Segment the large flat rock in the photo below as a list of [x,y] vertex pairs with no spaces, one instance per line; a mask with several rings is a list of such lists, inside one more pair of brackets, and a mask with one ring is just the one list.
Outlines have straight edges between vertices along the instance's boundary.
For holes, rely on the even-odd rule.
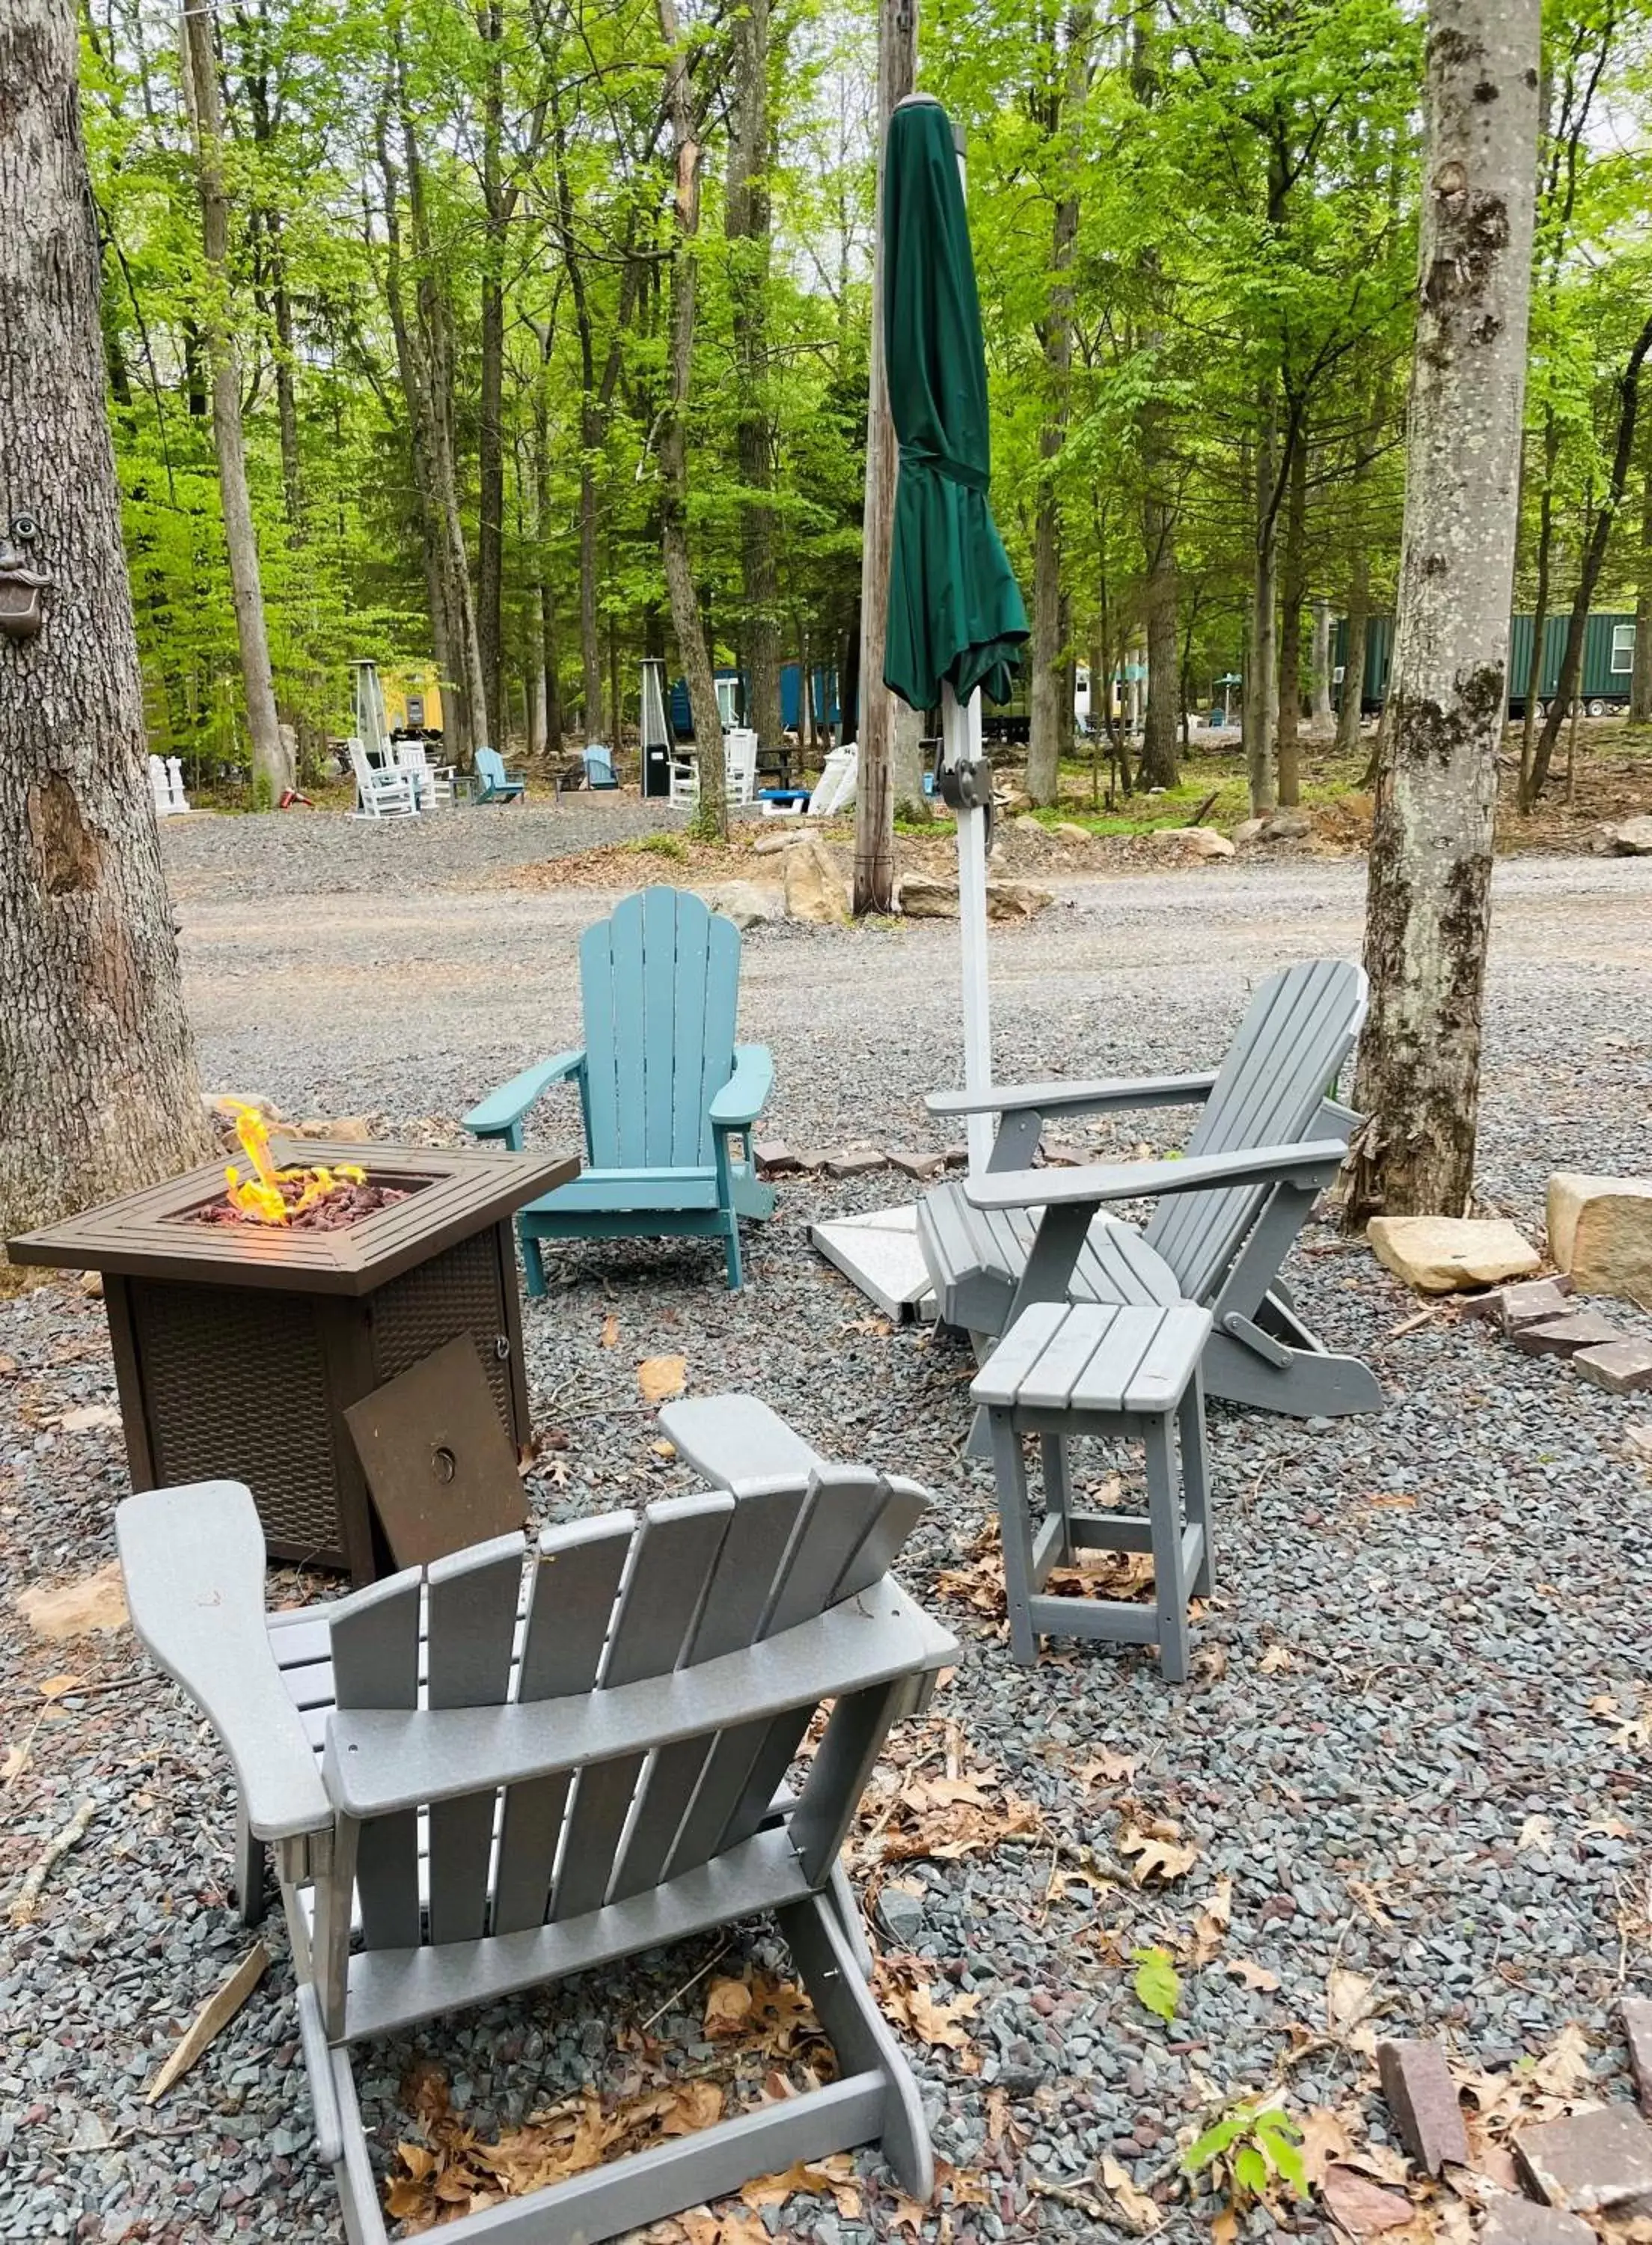
[[1446,1293],[1527,1276],[1538,1269],[1541,1258],[1513,1224],[1505,1219],[1478,1219],[1437,1217],[1377,1217],[1368,1225],[1367,1237],[1379,1261],[1419,1292]]
[[1616,1177],[1564,1171],[1550,1177],[1546,1198],[1549,1250],[1558,1266],[1570,1274],[1576,1292],[1605,1295],[1652,1307],[1652,1179]]

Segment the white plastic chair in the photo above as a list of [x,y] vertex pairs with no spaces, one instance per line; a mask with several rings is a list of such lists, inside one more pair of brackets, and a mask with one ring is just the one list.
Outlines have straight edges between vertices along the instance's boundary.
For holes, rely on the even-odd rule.
[[417,775],[405,768],[374,766],[360,738],[353,736],[346,743],[357,789],[358,806],[351,817],[378,818],[383,817],[419,815]]
[[402,741],[393,744],[396,769],[412,776],[417,808],[421,811],[453,808],[456,799],[456,773],[453,765],[431,765],[426,743],[419,741]]
[[807,808],[809,816],[829,817],[840,814],[853,806],[857,789],[858,750],[856,743],[847,743],[830,751]]

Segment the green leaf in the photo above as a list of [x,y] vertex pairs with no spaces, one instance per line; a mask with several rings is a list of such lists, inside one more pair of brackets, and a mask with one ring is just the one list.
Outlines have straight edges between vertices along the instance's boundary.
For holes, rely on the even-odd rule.
[[1196,2174],[1219,2158],[1248,2127],[1251,2117],[1249,2107],[1242,2106],[1235,2108],[1216,2121],[1188,2147],[1182,2156],[1181,2165],[1186,2173]]
[[1307,2195],[1306,2167],[1297,2147],[1302,2140],[1302,2131],[1290,2117],[1274,2107],[1257,2116],[1256,2140],[1274,2171],[1300,2195]]
[[1181,1984],[1169,1954],[1160,1946],[1133,1950],[1132,1960],[1137,1967],[1133,1984],[1136,1997],[1145,2008],[1168,2023],[1175,2018]]
[[1267,2187],[1269,2173],[1267,2160],[1255,2144],[1246,2143],[1236,2153],[1232,2165],[1234,2180],[1237,2187],[1252,2196],[1260,2196]]

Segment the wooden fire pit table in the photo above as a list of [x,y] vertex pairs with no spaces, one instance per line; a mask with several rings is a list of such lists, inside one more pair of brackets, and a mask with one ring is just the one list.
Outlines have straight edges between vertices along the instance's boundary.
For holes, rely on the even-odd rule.
[[224,1165],[219,1162],[7,1243],[14,1262],[101,1272],[133,1489],[229,1477],[251,1487],[273,1557],[347,1570],[361,1584],[391,1569],[343,1412],[349,1407],[464,1333],[475,1340],[502,1423],[520,1455],[531,1441],[511,1214],[579,1173],[576,1157],[275,1141],[277,1158],[306,1164],[360,1164],[371,1183],[403,1189],[407,1197],[337,1231],[199,1221],[198,1211],[223,1197]]

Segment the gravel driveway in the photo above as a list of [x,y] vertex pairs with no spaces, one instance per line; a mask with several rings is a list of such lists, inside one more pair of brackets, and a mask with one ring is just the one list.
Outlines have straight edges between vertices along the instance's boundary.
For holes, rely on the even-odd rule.
[[[1328,2009],[1330,1975],[1356,1973],[1392,2029],[1446,2036],[1466,2064],[1506,2068],[1580,2021],[1602,2094],[1626,2093],[1612,2007],[1621,1989],[1652,1993],[1647,1851],[1652,1695],[1647,1654],[1652,1488],[1625,1442],[1638,1411],[1443,1312],[1429,1322],[1365,1253],[1317,1234],[1290,1273],[1310,1320],[1377,1364],[1389,1400],[1380,1420],[1303,1425],[1215,1408],[1218,1579],[1194,1683],[1173,1690],[1140,1653],[1056,1645],[1034,1674],[1013,1667],[993,1620],[934,1587],[990,1516],[990,1476],[962,1455],[969,1356],[951,1337],[885,1329],[807,1245],[810,1217],[899,1197],[879,1178],[784,1188],[778,1217],[749,1241],[748,1291],[729,1298],[707,1246],[597,1245],[558,1258],[565,1283],[525,1312],[536,1427],[560,1431],[530,1496],[541,1519],[609,1508],[680,1485],[637,1399],[639,1359],[683,1353],[694,1392],[751,1387],[828,1449],[916,1475],[938,1494],[904,1571],[965,1643],[959,1671],[908,1750],[980,1779],[981,1845],[897,1866],[884,1912],[940,1996],[974,1996],[965,2049],[911,2044],[941,2153],[972,2179],[952,2190],[951,2238],[1095,2235],[1099,2204],[1117,2227],[1117,2174],[1166,2201],[1172,2241],[1203,2235],[1216,2202],[1179,2182],[1177,2135],[1232,2099],[1282,2083],[1294,2112],[1340,2107],[1357,2142],[1390,2133],[1357,2031]],[[194,2241],[341,2236],[331,2184],[314,2168],[283,1936],[266,1983],[191,2074],[151,2110],[142,2085],[247,1940],[226,1906],[232,1814],[221,1755],[122,1633],[44,1643],[12,1610],[24,1584],[84,1575],[112,1557],[109,1509],[125,1485],[118,1433],[62,1418],[113,1399],[101,1310],[70,1280],[0,1303],[0,1622],[5,1651],[0,1903],[83,1798],[97,1815],[0,1952],[0,2236]],[[205,1080],[306,1113],[448,1118],[531,1058],[579,1041],[572,943],[604,899],[492,885],[501,867],[658,823],[651,809],[590,803],[408,831],[315,822],[203,820],[166,836]],[[1256,977],[1285,960],[1357,950],[1364,869],[1312,859],[1072,883],[1038,923],[992,934],[999,1073],[1119,1073],[1197,1067],[1219,1050]],[[1482,1189],[1530,1230],[1552,1168],[1652,1170],[1652,867],[1632,862],[1522,859],[1500,871],[1488,1021]],[[920,1099],[957,1074],[956,930],[924,924],[884,932],[758,928],[746,940],[741,1033],[775,1048],[773,1129],[796,1145],[937,1144]],[[431,2045],[465,2110],[487,2125],[611,2071],[613,2027],[648,2017],[709,1950],[480,2022]],[[845,2245],[898,2235],[890,2190],[869,2180],[858,2212],[802,2195],[768,2217],[775,2234]],[[1156,1822],[1195,1855],[1172,1882],[1133,1884],[1119,1843]],[[1133,1994],[1133,1951],[1152,1945],[1181,1961],[1179,2012],[1162,2024]],[[388,2149],[402,2052],[365,2069]],[[692,1995],[657,2030],[685,2064],[701,2050]],[[1146,1116],[1141,1136],[1174,1144],[1175,1117]],[[572,1108],[550,1106],[542,1135],[566,1140]]]

